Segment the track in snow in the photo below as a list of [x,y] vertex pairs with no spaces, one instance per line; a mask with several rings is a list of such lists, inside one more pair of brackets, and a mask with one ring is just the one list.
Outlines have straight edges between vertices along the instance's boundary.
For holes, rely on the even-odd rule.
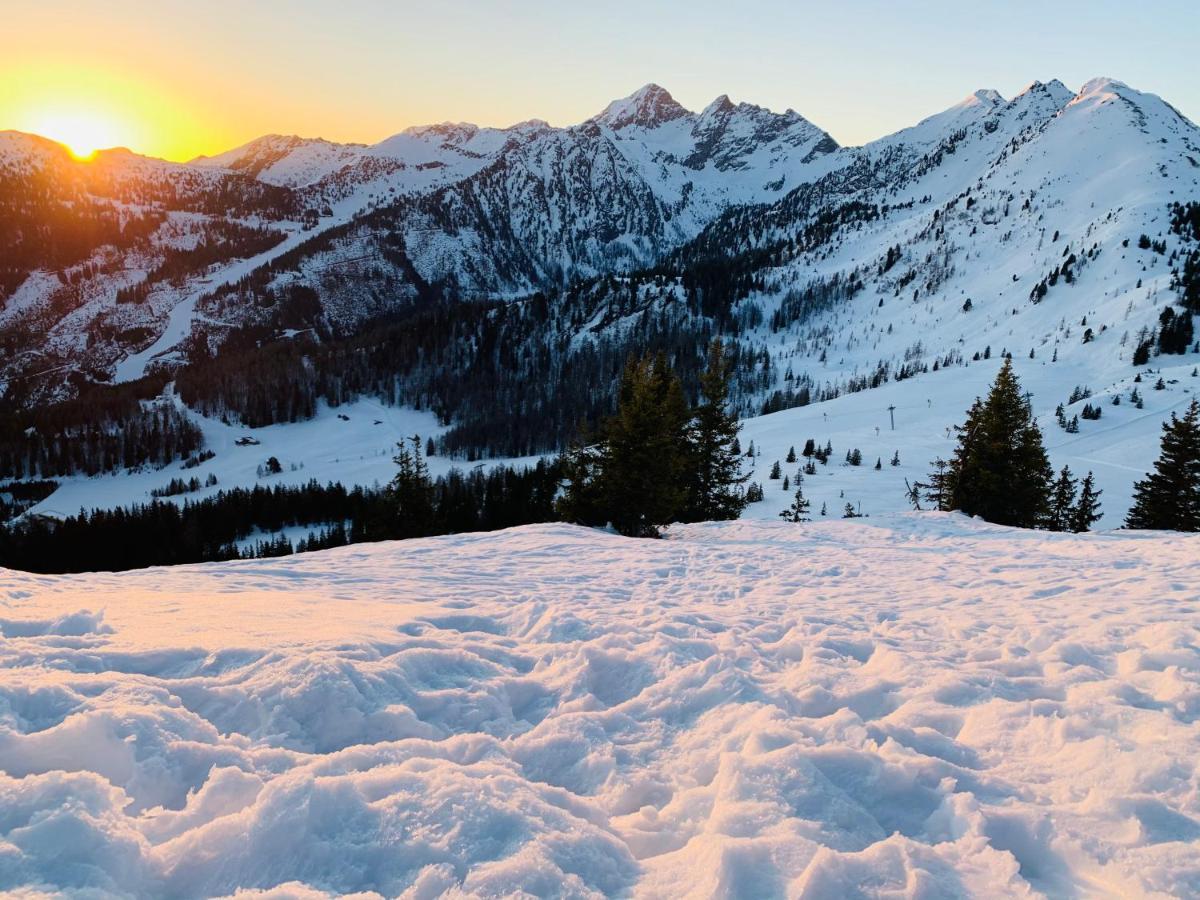
[[1196,590],[1200,538],[1142,533],[1075,536],[1006,530],[939,513],[803,526],[748,522],[679,527],[658,543],[558,525],[349,548],[282,559],[103,575],[53,577],[0,573],[0,886],[188,897],[276,887],[426,897],[457,887],[470,894],[702,896],[957,896],[1194,893],[1200,890],[1200,798],[1195,787],[1200,724],[1200,621]]

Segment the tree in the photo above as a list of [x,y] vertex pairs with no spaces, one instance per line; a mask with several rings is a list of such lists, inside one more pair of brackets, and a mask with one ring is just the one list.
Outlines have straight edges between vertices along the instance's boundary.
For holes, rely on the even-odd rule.
[[1160,458],[1154,464],[1155,471],[1135,484],[1134,504],[1126,519],[1126,526],[1135,529],[1158,529],[1191,532],[1200,531],[1200,404],[1194,399],[1181,419],[1173,413],[1169,422],[1163,424]]
[[730,364],[723,343],[715,338],[708,348],[707,366],[700,378],[700,398],[687,431],[686,494],[683,518],[687,521],[729,520],[738,518],[748,502],[742,487],[748,477],[742,474],[738,437],[740,426],[736,416],[729,410]]
[[1071,513],[1070,530],[1077,533],[1089,531],[1091,527],[1101,516],[1101,505],[1098,497],[1104,492],[1095,489],[1093,473],[1089,471],[1080,484],[1079,498]]
[[1041,525],[1049,511],[1052,474],[1039,429],[1011,367],[1011,361],[1006,358],[985,401],[976,400],[968,412],[966,422],[958,428],[959,442],[949,468],[949,507],[997,524],[1029,528]]
[[915,483],[914,488],[923,492],[924,499],[931,505],[932,509],[939,511],[948,511],[952,508],[951,503],[953,488],[951,463],[939,457],[931,463],[933,469],[926,483]]
[[843,514],[843,518],[851,519],[859,517],[859,514],[855,510],[854,506],[851,502],[847,502],[844,507]]
[[630,359],[625,368],[620,385],[617,411],[606,424],[607,452],[601,479],[610,521],[620,534],[637,537],[658,537],[661,527],[674,520],[684,505],[685,495],[682,476],[685,470],[688,412],[679,380],[670,367],[663,353],[653,358]]
[[780,478],[782,474],[780,462],[776,460],[769,471],[768,478],[775,480]]
[[561,493],[555,504],[555,512],[563,521],[590,526],[603,526],[608,520],[601,476],[606,448],[602,442],[589,446],[579,442],[570,446],[560,457],[560,467],[562,474]]
[[402,441],[397,444],[397,454],[392,458],[398,469],[388,488],[397,520],[396,536],[402,538],[417,537],[432,533],[434,526],[434,489],[430,480],[427,466],[421,454],[421,444],[419,436],[415,435],[408,439],[411,449]]
[[1072,477],[1069,467],[1064,466],[1058,478],[1054,483],[1051,492],[1050,508],[1045,525],[1049,531],[1064,532],[1072,530],[1073,516],[1075,506],[1077,490],[1077,481]]
[[794,446],[790,446],[788,453],[785,460],[788,463],[794,463],[797,461],[797,457],[796,452]]
[[792,504],[786,509],[779,513],[780,517],[789,522],[800,523],[809,521],[810,502],[804,497],[802,485],[798,484],[794,494],[794,498]]

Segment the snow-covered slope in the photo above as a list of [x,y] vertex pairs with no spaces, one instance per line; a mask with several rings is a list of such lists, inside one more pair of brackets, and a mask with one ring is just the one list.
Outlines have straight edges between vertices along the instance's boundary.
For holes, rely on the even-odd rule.
[[194,898],[277,888],[281,897],[371,890],[379,895],[737,897],[1190,896],[1200,892],[1200,813],[1193,774],[1200,745],[1200,619],[1194,592],[1200,538],[1157,534],[1050,535],[1001,529],[942,514],[908,515],[854,523],[728,523],[673,528],[667,541],[638,541],[561,525],[349,548],[276,560],[66,578],[0,573],[0,890]]

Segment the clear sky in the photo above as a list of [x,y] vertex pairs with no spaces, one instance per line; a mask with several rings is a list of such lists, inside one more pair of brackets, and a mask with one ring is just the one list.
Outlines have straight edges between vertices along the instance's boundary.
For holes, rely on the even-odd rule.
[[272,131],[371,143],[411,125],[450,120],[502,126],[536,116],[559,126],[579,122],[649,81],[664,85],[683,105],[697,110],[722,93],[779,110],[792,107],[846,144],[857,144],[904,127],[984,86],[1010,96],[1033,79],[1061,78],[1073,90],[1095,75],[1110,75],[1166,98],[1194,121],[1200,120],[1200,0],[975,3],[866,0],[844,2],[607,0],[603,2],[400,0],[104,0],[0,0],[0,127],[39,132],[86,150],[116,144],[174,160],[218,152]]

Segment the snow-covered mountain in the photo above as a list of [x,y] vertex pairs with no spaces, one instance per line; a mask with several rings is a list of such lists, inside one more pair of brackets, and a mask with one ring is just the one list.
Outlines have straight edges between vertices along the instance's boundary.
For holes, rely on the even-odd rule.
[[[1147,366],[1171,371],[1163,389],[1183,392],[1197,357],[1156,340],[1164,316],[1190,319],[1200,300],[1200,235],[1192,202],[1200,201],[1200,131],[1162,99],[1110,79],[1095,79],[1075,93],[1057,81],[1035,82],[1011,100],[983,90],[909,128],[861,147],[842,147],[803,117],[719,99],[695,114],[651,84],[578,125],[558,129],[534,120],[503,130],[453,124],[412,129],[369,147],[270,136],[218,157],[179,167],[115,153],[94,172],[121,172],[122,184],[196,184],[167,199],[149,192],[140,204],[79,174],[76,182],[112,217],[141,215],[125,246],[84,247],[73,263],[8,272],[0,324],[12,353],[3,367],[10,399],[34,405],[105,379],[127,381],[153,370],[175,373],[183,400],[217,420],[258,426],[309,418],[321,407],[362,397],[435,411],[454,451],[512,456],[552,449],[579,422],[604,411],[623,356],[650,346],[668,348],[686,373],[707,338],[721,332],[739,348],[735,401],[748,417],[889,384],[933,407],[948,380],[978,382],[1000,354],[1011,354],[1034,392],[1035,409],[1053,427],[1059,403],[1069,419],[1088,401],[1069,402],[1075,386],[1126,404],[1080,426],[1085,433],[1134,414],[1133,389],[1147,390]],[[29,184],[33,137],[7,137],[4,191]],[[1142,402],[1155,412],[1117,466],[1151,453],[1159,419],[1177,404]],[[238,198],[236,214],[218,216],[221,197]],[[963,410],[939,412],[948,426]]]

